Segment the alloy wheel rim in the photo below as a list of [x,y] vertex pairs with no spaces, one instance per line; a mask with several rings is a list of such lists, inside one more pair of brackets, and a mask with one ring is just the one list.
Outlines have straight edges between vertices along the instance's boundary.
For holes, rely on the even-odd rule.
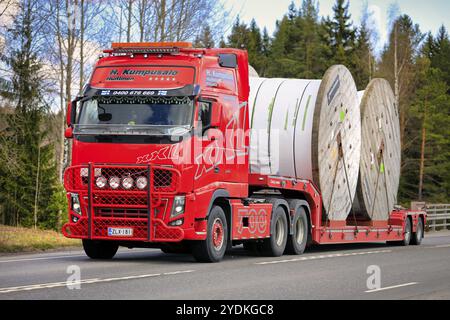
[[213,224],[212,232],[213,230],[213,244],[214,248],[218,251],[220,251],[223,245],[224,239],[224,231],[223,224],[221,220],[222,219],[216,218]]

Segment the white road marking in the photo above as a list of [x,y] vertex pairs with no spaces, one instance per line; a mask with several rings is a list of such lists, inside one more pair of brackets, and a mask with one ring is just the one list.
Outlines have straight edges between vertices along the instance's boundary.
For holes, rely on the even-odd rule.
[[372,254],[389,253],[393,251],[391,250],[381,250],[377,251],[358,252],[350,253],[343,253],[333,254],[314,256],[309,256],[290,259],[282,260],[276,260],[272,261],[260,262],[255,263],[255,264],[260,265],[266,265],[282,263],[294,262],[303,261],[314,260],[331,258],[344,257],[352,256],[367,255]]
[[442,245],[437,245],[430,248],[450,248],[450,244],[446,244]]
[[418,284],[417,282],[410,282],[412,283],[408,283],[397,285],[391,286],[383,288],[376,289],[364,291],[367,293],[370,293],[382,291],[387,290],[403,287],[410,286]]
[[[21,259],[1,260],[0,259],[0,263],[22,262],[25,261],[32,261],[47,260],[60,259],[76,257],[88,257],[84,254],[76,254],[72,255],[57,256],[47,257],[27,258]],[[118,258],[120,255],[127,254],[151,252],[150,250],[141,250],[143,251],[118,252],[117,254]]]
[[162,276],[176,275],[181,274],[194,272],[196,270],[184,270],[182,271],[178,271],[162,273],[149,274],[126,276],[122,277],[106,278],[102,279],[98,278],[95,278],[78,281],[62,282],[47,283],[41,284],[36,284],[20,286],[12,287],[0,288],[0,294],[5,293],[43,289],[60,287],[64,287],[68,285],[73,286],[79,284],[89,284],[110,282],[117,281],[130,280]]

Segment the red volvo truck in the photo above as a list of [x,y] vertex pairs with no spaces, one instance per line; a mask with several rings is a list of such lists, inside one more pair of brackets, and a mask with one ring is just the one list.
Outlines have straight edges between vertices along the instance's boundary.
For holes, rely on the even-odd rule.
[[321,194],[312,181],[285,177],[249,173],[249,80],[247,51],[233,49],[197,49],[186,43],[115,43],[98,61],[90,79],[82,94],[68,105],[66,138],[73,139],[71,165],[65,170],[64,183],[69,203],[69,223],[63,226],[62,232],[66,237],[82,239],[85,253],[93,259],[111,259],[120,246],[160,248],[165,252],[191,252],[198,261],[216,262],[222,259],[227,249],[240,244],[263,255],[302,254],[308,244],[326,244],[368,242],[393,242],[404,245],[421,243],[426,216],[424,212],[395,209],[386,223],[357,221],[350,218],[342,222],[329,221],[324,218]]

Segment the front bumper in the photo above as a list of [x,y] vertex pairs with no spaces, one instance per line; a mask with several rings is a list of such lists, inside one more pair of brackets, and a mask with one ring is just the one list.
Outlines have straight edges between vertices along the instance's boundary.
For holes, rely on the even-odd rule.
[[[76,223],[68,223],[63,226],[62,231],[64,235],[69,238],[103,240],[137,241],[152,242],[181,242],[184,238],[184,230],[179,227],[169,227],[161,219],[153,219],[151,225],[151,229],[149,233],[147,219],[117,218],[96,218],[92,219],[91,234],[89,231],[89,219],[83,218]],[[133,235],[129,237],[113,237],[108,235],[108,227],[125,228],[133,228]],[[150,232],[150,240],[148,235]]]
[[[67,237],[71,238],[101,240],[160,242],[178,242],[184,239],[185,235],[183,228],[168,226],[165,221],[167,209],[170,201],[178,192],[180,180],[180,174],[177,169],[147,165],[103,165],[90,163],[86,165],[73,166],[66,169],[64,177],[64,184],[70,200],[70,193],[76,193],[79,197],[82,214],[77,216],[78,221],[65,224],[62,229],[63,234]],[[141,190],[135,187],[127,191],[122,188],[114,190],[108,186],[104,188],[98,188],[94,182],[99,175],[104,175],[107,179],[112,176],[117,176],[121,178],[125,176],[130,176],[135,178],[145,176],[148,180],[147,188]],[[126,236],[109,236],[108,228],[128,228],[133,230],[132,235]],[[69,217],[78,215],[69,208]]]

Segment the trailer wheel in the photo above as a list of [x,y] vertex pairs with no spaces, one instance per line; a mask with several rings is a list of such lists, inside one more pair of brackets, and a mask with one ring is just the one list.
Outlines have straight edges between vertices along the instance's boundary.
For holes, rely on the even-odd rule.
[[208,219],[207,236],[205,240],[201,241],[195,241],[192,245],[192,253],[195,259],[200,262],[217,262],[221,261],[227,248],[228,236],[228,232],[227,221],[223,209],[219,206],[214,206],[211,210]]
[[421,218],[419,218],[419,220],[417,224],[416,232],[414,233],[413,234],[411,240],[411,244],[416,245],[420,245],[422,241],[424,233],[424,229],[423,222]]
[[293,231],[292,235],[289,234],[286,247],[286,253],[289,254],[299,255],[304,253],[307,243],[309,230],[308,225],[308,220],[306,212],[303,207],[298,207],[298,208],[292,221]]
[[392,245],[407,246],[411,243],[412,233],[411,220],[407,217],[405,222],[405,226],[404,239],[399,241],[388,241],[387,244]]
[[284,209],[279,205],[274,212],[272,231],[271,237],[267,239],[264,239],[261,245],[261,254],[268,256],[277,257],[283,255],[284,251],[286,247],[288,232],[288,227],[286,215]]
[[92,259],[98,259],[105,260],[112,259],[115,255],[118,250],[119,246],[117,243],[111,241],[107,241],[93,240],[83,239],[82,242],[84,250],[87,256]]

